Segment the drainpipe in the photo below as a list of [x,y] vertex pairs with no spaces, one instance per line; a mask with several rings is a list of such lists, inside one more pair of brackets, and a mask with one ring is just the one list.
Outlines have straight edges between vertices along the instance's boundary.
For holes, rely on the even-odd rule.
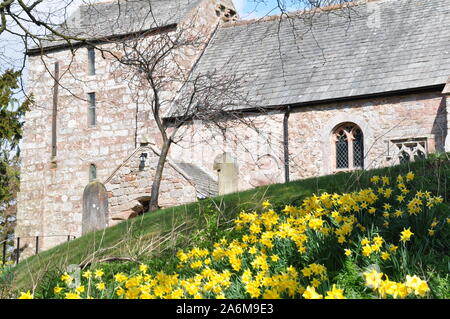
[[136,102],[135,122],[135,132],[134,141],[135,147],[134,145],[135,150],[137,148],[138,138],[138,119],[139,107],[138,100],[139,102],[139,97],[137,97]]
[[284,159],[284,167],[285,179],[285,183],[287,183],[290,181],[289,172],[289,139],[288,122],[290,114],[291,109],[291,105],[288,105],[285,111],[283,122],[283,129]]
[[54,67],[54,76],[53,74],[54,80],[53,92],[52,123],[52,142],[51,157],[51,161],[56,163],[57,149],[57,122],[58,102],[58,98],[59,76],[59,62],[55,62]]
[[446,152],[450,152],[450,76],[447,81],[447,83],[442,92],[445,102],[445,107],[447,123],[447,130],[446,135],[444,148]]

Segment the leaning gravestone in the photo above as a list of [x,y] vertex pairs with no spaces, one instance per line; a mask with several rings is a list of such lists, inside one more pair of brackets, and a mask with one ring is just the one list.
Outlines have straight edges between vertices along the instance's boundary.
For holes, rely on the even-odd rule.
[[108,195],[105,186],[101,183],[97,181],[93,181],[86,186],[83,193],[83,203],[82,226],[82,234],[97,230],[106,228],[108,225]]
[[231,193],[238,191],[238,168],[231,154],[227,152],[216,156],[216,157],[212,168],[218,172],[218,187],[219,195],[223,195]]

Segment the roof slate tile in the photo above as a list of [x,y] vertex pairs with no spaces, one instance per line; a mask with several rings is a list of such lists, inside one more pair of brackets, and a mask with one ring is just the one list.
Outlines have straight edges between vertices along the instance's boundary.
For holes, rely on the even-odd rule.
[[[311,26],[299,17],[226,24],[217,31],[194,71],[193,76],[213,71],[220,76],[221,72],[241,74],[246,74],[248,80],[242,89],[248,92],[254,103],[263,106],[273,106],[333,99],[445,84],[450,72],[450,15],[450,1],[434,0],[386,0],[376,2],[362,3],[349,9],[343,9],[317,14],[313,17]],[[371,27],[369,20],[374,10],[379,13],[379,28]]]

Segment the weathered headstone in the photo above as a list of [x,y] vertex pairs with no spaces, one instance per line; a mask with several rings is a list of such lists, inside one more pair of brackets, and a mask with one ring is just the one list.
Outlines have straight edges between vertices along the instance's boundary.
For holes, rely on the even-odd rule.
[[83,203],[82,226],[82,234],[97,230],[106,228],[108,225],[108,196],[107,191],[104,185],[97,181],[93,181],[86,186],[83,193]]
[[218,185],[219,195],[223,195],[239,191],[238,190],[238,168],[231,154],[229,153],[224,153],[217,156],[214,161],[213,168],[215,170],[218,172]]

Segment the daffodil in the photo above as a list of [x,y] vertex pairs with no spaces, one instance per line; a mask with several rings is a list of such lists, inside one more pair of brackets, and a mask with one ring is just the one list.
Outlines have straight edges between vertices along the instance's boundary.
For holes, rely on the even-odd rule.
[[395,216],[397,217],[401,217],[403,215],[403,211],[399,209],[397,209],[394,213]]
[[405,284],[408,290],[409,293],[414,292],[415,296],[416,295],[424,297],[429,290],[429,288],[427,284],[426,281],[421,280],[418,276],[414,275],[414,276],[407,275]]
[[371,288],[378,288],[380,285],[382,281],[382,279],[383,273],[380,273],[378,272],[374,269],[371,270],[373,271],[363,273],[364,276],[366,281],[366,285]]
[[140,264],[139,269],[142,273],[146,273],[148,270],[148,266],[144,264]]
[[344,295],[343,294],[343,290],[341,289],[337,289],[335,284],[333,284],[332,288],[329,292],[328,290],[326,297],[325,295],[325,299],[346,299]]
[[116,282],[120,283],[126,281],[128,278],[125,274],[121,273],[119,273],[115,275],[114,278]]
[[75,289],[77,293],[83,293],[85,291],[85,287],[82,285],[80,286],[79,286],[76,288]]
[[101,291],[105,290],[106,287],[104,282],[100,282],[96,284],[96,288]]
[[379,179],[380,180],[379,176],[375,175],[376,176],[371,177],[370,181],[373,183],[376,183],[374,184],[378,183]]
[[68,272],[66,272],[59,278],[63,281],[68,285],[75,279],[71,276],[66,273]]
[[322,295],[317,293],[314,287],[312,287],[308,286],[302,296],[306,299],[322,299],[323,297]]
[[401,235],[400,240],[404,242],[409,241],[411,236],[415,233],[412,233],[410,229],[411,228],[406,229],[404,227],[404,229],[401,233]]
[[279,259],[280,259],[278,255],[272,255],[271,258],[272,261],[275,262],[279,261]]
[[125,294],[125,290],[121,287],[119,287],[116,292],[117,296],[121,296]]
[[270,205],[271,207],[271,203],[270,202],[266,200],[267,201],[263,201],[262,206],[265,208],[269,207]]
[[61,291],[65,288],[57,286],[55,288],[54,286],[53,292],[54,290],[54,294],[58,294],[62,292]]
[[95,278],[102,278],[103,274],[104,276],[104,271],[101,269],[97,269],[96,271],[95,269],[94,275],[95,273]]
[[34,299],[33,293],[32,295],[31,293],[28,289],[28,291],[24,293],[25,292],[21,292],[20,297],[19,295],[18,299]]
[[65,293],[65,299],[81,299],[81,297],[78,293],[68,292],[69,293]]
[[407,177],[405,178],[409,181],[411,181],[415,178],[415,174],[412,172],[408,172],[405,177]]
[[391,252],[395,252],[398,248],[398,246],[392,245],[389,247],[389,249]]

